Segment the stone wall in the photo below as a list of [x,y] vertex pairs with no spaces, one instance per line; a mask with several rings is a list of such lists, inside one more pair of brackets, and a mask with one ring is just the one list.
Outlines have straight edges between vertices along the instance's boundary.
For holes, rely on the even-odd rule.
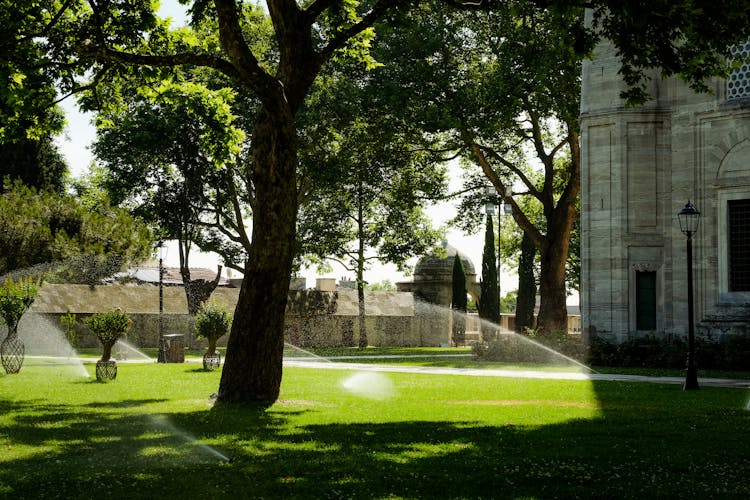
[[[120,308],[134,321],[127,340],[138,347],[155,347],[158,343],[159,305],[158,287],[146,285],[113,285],[99,286],[46,284],[42,288],[29,313],[43,315],[51,319],[52,323],[61,326],[59,317],[68,312],[76,314],[79,320],[76,330],[80,347],[98,347],[98,341],[80,321],[94,313]],[[344,289],[335,292],[305,291],[290,291],[285,334],[288,342],[299,347],[357,345],[359,330],[357,291]],[[448,342],[448,329],[444,320],[431,313],[416,317],[413,294],[401,292],[368,292],[365,296],[368,344],[379,346],[437,346]],[[196,338],[193,332],[193,319],[187,313],[187,306],[183,287],[163,287],[163,334],[184,333],[186,346],[193,348],[204,348],[205,340]],[[218,288],[211,299],[225,303],[231,311],[236,305],[239,288]],[[219,340],[219,345],[225,345],[225,337]]]
[[[750,199],[750,108],[748,100],[728,101],[725,80],[710,81],[712,94],[696,94],[677,79],[662,80],[654,73],[648,89],[654,99],[641,107],[626,107],[618,95],[625,87],[618,74],[619,62],[612,44],[603,43],[598,46],[593,59],[584,63],[581,111],[581,287],[583,336],[599,335],[613,341],[644,335],[686,334],[688,316],[686,238],[680,231],[676,215],[689,199],[702,213],[700,225],[693,241],[694,296],[697,332],[715,336],[730,334],[750,335],[750,293],[730,293],[727,284],[727,201],[735,199]],[[640,330],[637,323],[636,284],[638,273],[654,274],[656,281],[656,327],[649,330]]]

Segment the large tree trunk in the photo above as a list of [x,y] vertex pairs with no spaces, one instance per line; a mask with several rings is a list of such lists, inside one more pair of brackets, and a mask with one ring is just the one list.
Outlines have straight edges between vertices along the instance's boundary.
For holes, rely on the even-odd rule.
[[[546,333],[560,331],[567,332],[567,320],[565,274],[565,260],[558,257],[545,257],[542,253],[542,265],[540,275],[540,309],[537,322],[537,330],[541,333]],[[546,253],[555,253],[551,250]]]
[[254,191],[252,241],[250,246],[246,270],[235,313],[227,348],[226,360],[222,374],[217,401],[221,403],[246,403],[259,402],[270,405],[278,398],[281,384],[284,337],[284,318],[291,273],[297,209],[296,182],[297,146],[292,112],[280,101],[272,111],[266,106],[260,111],[253,134],[253,170],[252,174]]
[[541,262],[540,277],[540,308],[537,320],[537,331],[541,333],[547,333],[559,331],[567,333],[567,319],[565,271],[567,260],[570,236],[574,215],[567,221],[560,221],[557,225],[550,224],[550,229],[556,229],[548,233],[545,248],[540,253]]

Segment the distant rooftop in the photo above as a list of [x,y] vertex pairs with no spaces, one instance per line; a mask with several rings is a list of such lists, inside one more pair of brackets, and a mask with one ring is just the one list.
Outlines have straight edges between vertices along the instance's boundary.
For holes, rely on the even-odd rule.
[[[115,277],[121,279],[130,279],[143,284],[159,284],[159,271],[158,266],[144,266],[142,267],[131,268],[124,272],[118,273]],[[167,286],[179,286],[184,285],[179,267],[164,267],[164,273],[162,283]],[[191,280],[195,280],[202,279],[208,281],[214,281],[217,271],[205,268],[190,268],[190,274]],[[218,287],[227,287],[232,286],[228,280],[222,277],[219,282]]]

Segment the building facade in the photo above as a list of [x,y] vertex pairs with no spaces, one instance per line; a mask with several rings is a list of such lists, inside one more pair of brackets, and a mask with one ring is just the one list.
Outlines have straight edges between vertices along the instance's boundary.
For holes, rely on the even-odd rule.
[[[584,334],[619,342],[638,335],[686,335],[688,322],[687,269],[687,240],[680,230],[676,214],[690,200],[701,213],[700,225],[693,239],[694,294],[696,333],[716,339],[728,334],[750,334],[750,68],[746,63],[727,80],[712,81],[710,94],[696,94],[678,79],[661,79],[654,73],[649,83],[652,100],[641,107],[627,107],[619,96],[625,85],[618,76],[619,62],[612,45],[603,44],[583,67],[581,114],[581,140],[582,318]],[[746,57],[750,51],[749,42],[735,50]]]

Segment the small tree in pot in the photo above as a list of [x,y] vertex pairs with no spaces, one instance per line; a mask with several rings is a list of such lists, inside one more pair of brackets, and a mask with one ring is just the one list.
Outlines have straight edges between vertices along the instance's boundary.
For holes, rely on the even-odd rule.
[[224,305],[212,301],[202,304],[196,316],[195,329],[196,335],[207,339],[208,343],[208,347],[206,352],[203,357],[203,365],[205,370],[212,370],[219,367],[221,362],[221,358],[216,348],[216,344],[219,338],[227,333],[231,326],[232,320],[232,316]]
[[18,324],[23,314],[27,311],[34,301],[38,291],[37,285],[31,277],[19,279],[15,282],[10,275],[0,286],[0,324],[7,324],[8,331],[5,339],[0,346],[0,357],[6,373],[15,374],[19,372],[24,360],[25,348],[23,342],[18,338],[17,331]]
[[97,361],[96,372],[97,380],[101,381],[112,380],[116,378],[117,370],[116,361],[111,359],[112,348],[118,339],[128,331],[132,323],[128,316],[120,308],[112,311],[104,313],[97,313],[88,318],[84,321],[102,344],[103,348],[103,353],[101,359]]

